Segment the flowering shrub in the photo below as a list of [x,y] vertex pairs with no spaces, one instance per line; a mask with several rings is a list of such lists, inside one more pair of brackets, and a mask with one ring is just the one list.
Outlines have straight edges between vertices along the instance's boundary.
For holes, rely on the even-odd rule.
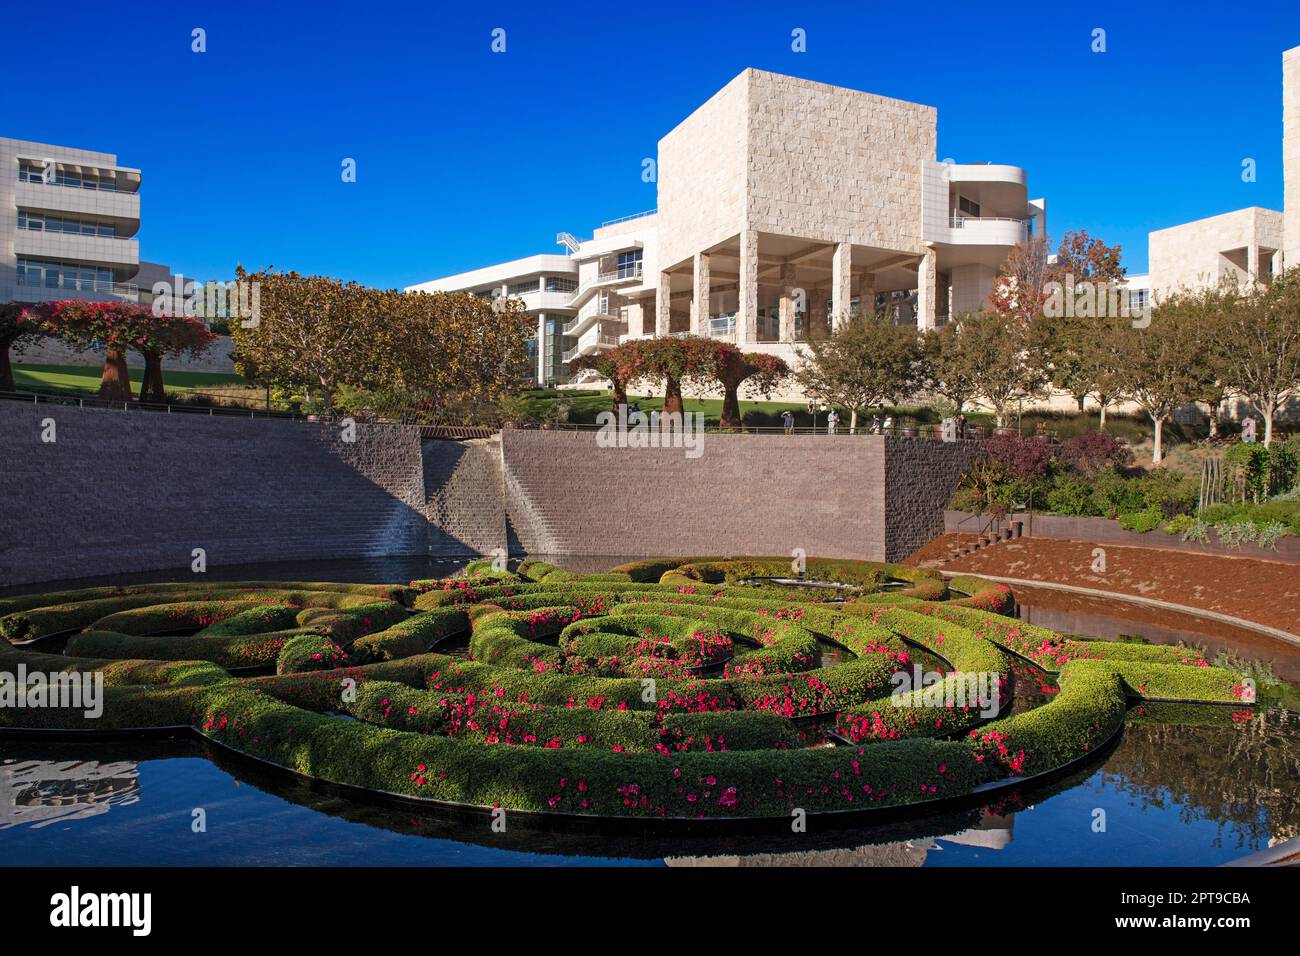
[[[422,800],[564,814],[673,818],[787,816],[793,808],[824,812],[905,805],[967,795],[978,787],[1053,770],[1097,752],[1119,731],[1128,699],[1226,701],[1245,708],[1243,676],[1211,665],[1192,649],[1073,640],[1002,615],[1013,599],[1007,588],[973,577],[944,582],[931,572],[863,562],[808,561],[807,572],[852,586],[836,604],[818,590],[764,583],[791,574],[783,558],[640,561],[603,575],[578,575],[535,561],[510,574],[418,582],[382,589],[301,584],[149,585],[109,592],[99,589],[3,600],[5,634],[47,633],[52,625],[89,629],[71,636],[65,656],[0,644],[0,665],[104,671],[108,685],[104,717],[90,727],[80,714],[57,709],[0,709],[0,724],[111,730],[184,725],[224,748],[318,778]],[[939,683],[893,695],[897,678],[923,659],[943,675]],[[980,674],[986,698],[963,699],[950,694]],[[1026,684],[1014,713],[1008,706],[1017,679]],[[886,595],[874,590],[886,581],[903,585]]]

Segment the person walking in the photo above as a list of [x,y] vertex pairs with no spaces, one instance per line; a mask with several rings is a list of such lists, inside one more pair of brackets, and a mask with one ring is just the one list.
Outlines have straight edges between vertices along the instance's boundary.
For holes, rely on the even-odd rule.
[[839,418],[837,411],[833,408],[828,412],[827,423],[827,435],[835,435]]
[[781,416],[783,423],[785,435],[790,435],[793,433],[794,421],[794,417],[793,413],[789,408],[782,412]]
[[886,432],[893,432],[894,422],[892,415],[886,415],[883,424],[883,430]]

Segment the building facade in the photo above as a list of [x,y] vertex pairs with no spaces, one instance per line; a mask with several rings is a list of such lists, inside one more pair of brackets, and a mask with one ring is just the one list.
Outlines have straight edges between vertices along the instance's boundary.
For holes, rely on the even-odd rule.
[[1025,170],[1009,165],[966,165],[936,160],[937,114],[932,107],[749,68],[658,141],[656,210],[605,222],[587,239],[560,232],[564,255],[537,255],[415,285],[414,290],[517,296],[538,322],[534,345],[538,383],[567,382],[572,360],[634,338],[687,333],[712,337],[795,361],[795,345],[816,330],[830,330],[870,304],[922,329],[937,327],[953,314],[979,309],[991,292],[998,267],[1015,244],[1045,230],[1045,201],[1029,199]]
[[140,225],[140,170],[118,164],[116,155],[0,137],[0,301],[34,302],[71,298],[140,300],[140,286],[134,281],[142,270],[137,235]]

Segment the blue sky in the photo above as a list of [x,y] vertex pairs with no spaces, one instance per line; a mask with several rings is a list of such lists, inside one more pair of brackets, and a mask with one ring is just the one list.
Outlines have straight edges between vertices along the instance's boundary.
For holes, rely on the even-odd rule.
[[[654,155],[657,140],[744,67],[757,67],[933,105],[939,114],[939,158],[1012,163],[1028,169],[1031,195],[1047,197],[1050,235],[1081,227],[1123,248],[1129,270],[1145,270],[1147,231],[1251,205],[1282,208],[1280,52],[1300,43],[1300,3],[1255,3],[1237,13],[1211,4],[921,4],[746,2],[619,4],[192,3],[106,4],[64,0],[54,23],[21,30],[0,63],[8,95],[0,135],[115,152],[123,164],[143,168],[141,254],[197,278],[227,277],[237,262],[337,275],[380,286],[399,286],[509,258],[554,250],[557,229],[587,236],[600,221],[655,206],[654,186],[641,180],[641,160]],[[207,30],[207,53],[191,53],[191,29]],[[491,30],[506,29],[506,54],[491,53]],[[807,30],[807,53],[791,52],[790,32]],[[340,181],[345,156],[357,161],[357,183]],[[1105,28],[1107,52],[1091,53],[1091,31]],[[1257,162],[1257,182],[1242,182],[1242,160]]]

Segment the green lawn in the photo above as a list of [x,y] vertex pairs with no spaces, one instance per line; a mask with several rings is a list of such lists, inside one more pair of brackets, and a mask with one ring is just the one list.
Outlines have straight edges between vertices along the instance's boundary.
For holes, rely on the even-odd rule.
[[[102,366],[72,366],[25,364],[13,365],[16,388],[21,391],[84,393],[94,395],[99,389]],[[181,391],[203,390],[244,383],[238,375],[228,374],[165,370],[164,375],[165,389]],[[131,368],[128,374],[137,391],[143,375],[143,369]]]

